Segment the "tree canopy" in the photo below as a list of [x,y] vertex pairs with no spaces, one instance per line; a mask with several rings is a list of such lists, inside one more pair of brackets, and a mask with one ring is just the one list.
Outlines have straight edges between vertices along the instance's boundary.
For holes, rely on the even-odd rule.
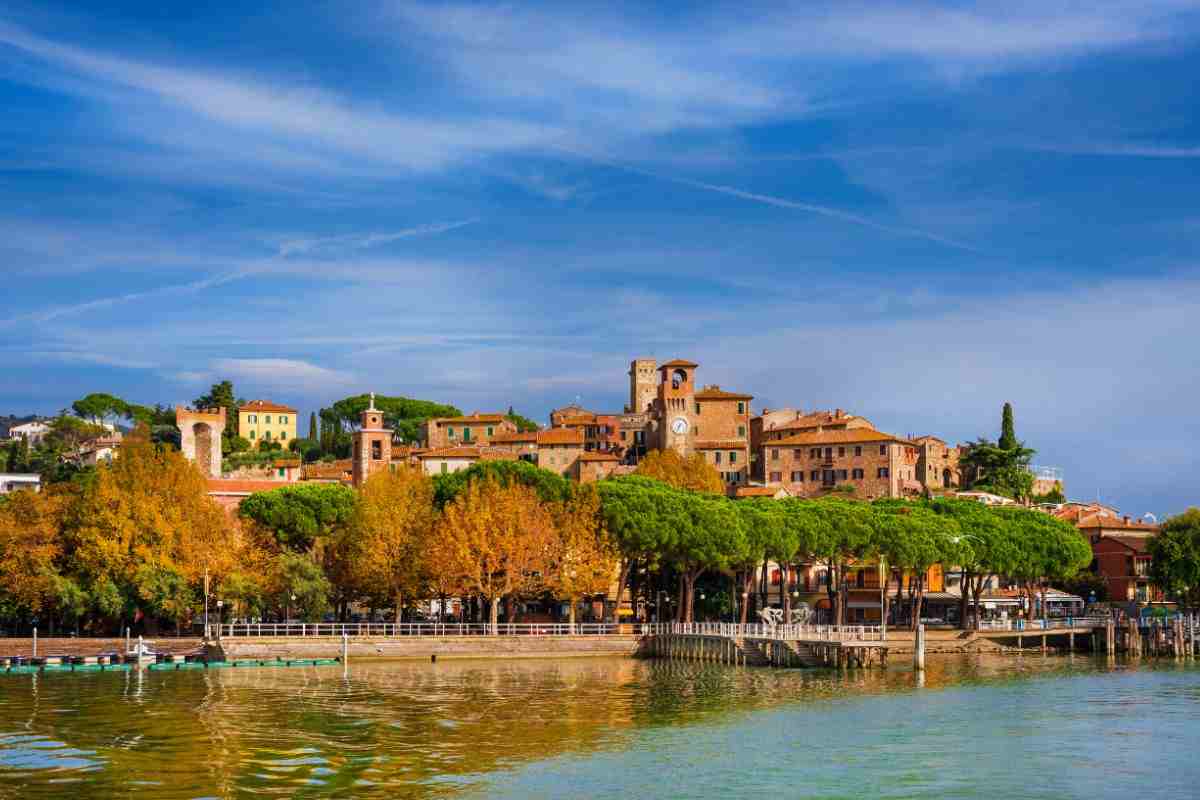
[[1200,605],[1200,509],[1190,508],[1184,512],[1165,521],[1159,535],[1151,540],[1149,551],[1152,557],[1151,576],[1155,584],[1187,609],[1197,609]]

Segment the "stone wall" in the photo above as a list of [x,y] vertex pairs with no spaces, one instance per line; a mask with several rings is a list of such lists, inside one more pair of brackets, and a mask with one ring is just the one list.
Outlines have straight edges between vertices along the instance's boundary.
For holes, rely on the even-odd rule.
[[[640,637],[630,636],[495,636],[382,638],[372,637],[350,637],[350,659],[415,659],[428,660],[435,655],[440,659],[511,658],[549,658],[633,655]],[[225,637],[220,644],[227,658],[331,658],[341,656],[342,641],[339,637],[281,638],[259,637]]]

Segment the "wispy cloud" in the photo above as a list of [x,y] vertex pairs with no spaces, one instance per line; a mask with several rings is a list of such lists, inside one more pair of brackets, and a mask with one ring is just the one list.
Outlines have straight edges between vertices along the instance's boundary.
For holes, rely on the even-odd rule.
[[1191,159],[1200,158],[1200,146],[1179,146],[1154,144],[1112,143],[1076,144],[1065,143],[1063,144],[1044,144],[1034,145],[1029,149],[1067,154],[1162,159]]
[[320,366],[304,360],[281,358],[225,358],[211,361],[208,377],[218,375],[248,382],[258,388],[270,389],[325,392],[354,385],[356,379],[348,373]]

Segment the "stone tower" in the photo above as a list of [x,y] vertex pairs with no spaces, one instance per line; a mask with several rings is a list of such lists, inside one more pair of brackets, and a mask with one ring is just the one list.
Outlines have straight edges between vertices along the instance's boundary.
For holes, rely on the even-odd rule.
[[383,414],[374,407],[375,394],[371,392],[369,407],[360,414],[360,428],[353,434],[352,468],[352,478],[354,487],[360,487],[373,473],[390,468],[392,431],[383,427]]
[[196,463],[206,477],[219,478],[222,473],[222,437],[226,424],[226,411],[224,407],[200,410],[192,410],[182,406],[176,406],[176,425],[181,433],[181,452],[190,460]]
[[698,365],[693,362],[677,359],[659,365],[661,380],[658,386],[658,411],[661,421],[659,428],[659,448],[664,450],[670,448],[685,456],[691,453],[694,441],[695,419],[695,371]]
[[656,372],[656,361],[652,359],[636,359],[631,362],[631,367],[629,371],[630,381],[630,394],[629,411],[633,413],[644,413],[656,398],[658,378]]

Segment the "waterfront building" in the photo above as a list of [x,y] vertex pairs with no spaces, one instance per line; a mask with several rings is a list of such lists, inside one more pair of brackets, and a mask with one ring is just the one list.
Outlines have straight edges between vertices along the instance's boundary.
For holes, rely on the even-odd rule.
[[238,410],[238,431],[240,436],[248,440],[255,446],[262,441],[281,443],[286,448],[289,441],[297,438],[297,410],[289,406],[266,400],[254,400],[240,406]]
[[924,492],[924,486],[917,477],[918,447],[913,442],[869,428],[843,428],[830,430],[819,429],[765,442],[757,455],[763,464],[766,486],[785,486],[794,497],[819,496],[837,490],[862,499],[914,496]]
[[1132,601],[1142,603],[1163,602],[1164,593],[1150,582],[1150,571],[1152,560],[1148,545],[1161,531],[1159,524],[1133,519],[1108,506],[1097,503],[1067,503],[1055,515],[1075,525],[1091,546],[1094,558],[1090,569],[1104,581],[1108,600],[1115,602]]
[[0,494],[6,494],[23,489],[31,489],[35,491],[40,490],[41,484],[41,475],[34,473],[0,473]]

